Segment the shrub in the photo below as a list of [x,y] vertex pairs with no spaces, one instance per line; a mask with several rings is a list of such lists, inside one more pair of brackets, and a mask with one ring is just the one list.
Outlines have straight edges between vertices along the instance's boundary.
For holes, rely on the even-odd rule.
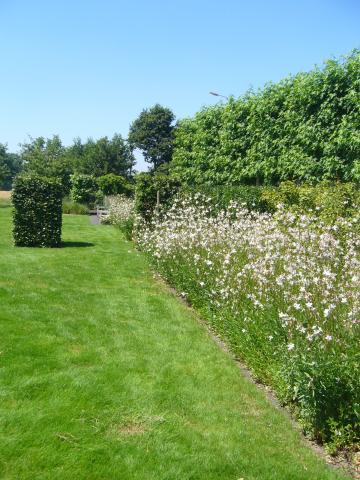
[[58,179],[42,177],[37,175],[18,176],[14,183],[12,198],[14,209],[13,224],[14,222],[13,234],[15,245],[20,246],[59,247],[61,243],[62,209],[62,187],[61,183]]
[[62,210],[63,214],[72,214],[85,215],[89,214],[89,209],[87,205],[82,204],[74,202],[71,199],[65,198],[62,203]]
[[358,213],[360,202],[360,192],[356,185],[352,183],[336,183],[322,182],[314,186],[305,184],[299,186],[289,181],[280,183],[279,188],[271,187],[264,187],[261,194],[261,202],[265,210],[271,212],[275,212],[280,205],[295,212],[302,213],[312,213],[328,223],[334,223],[339,217],[348,218]]
[[147,172],[141,173],[136,177],[135,196],[135,211],[145,218],[150,218],[154,212],[157,202],[157,192],[159,192],[159,197],[160,205],[164,208],[168,207],[171,203],[171,200],[178,191],[180,187],[179,182],[168,174],[168,165],[163,165],[156,170],[156,172]]
[[75,174],[71,176],[71,197],[74,202],[79,203],[90,205],[94,203],[96,195],[97,187],[97,183],[95,177],[90,175],[82,174]]
[[112,173],[98,177],[97,182],[101,192],[106,196],[113,195],[125,195],[129,196],[133,193],[133,188],[132,184],[123,177]]

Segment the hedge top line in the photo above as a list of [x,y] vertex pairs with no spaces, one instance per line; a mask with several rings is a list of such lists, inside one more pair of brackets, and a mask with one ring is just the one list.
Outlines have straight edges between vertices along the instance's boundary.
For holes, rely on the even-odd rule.
[[204,108],[192,117],[181,120],[175,130],[174,152],[170,170],[173,176],[186,184],[257,184],[276,184],[285,180],[317,182],[323,180],[360,181],[360,50],[354,50],[350,55],[339,60],[329,60],[322,69],[317,68],[307,73],[300,73],[276,83],[267,84],[263,89],[248,92],[237,99],[230,98],[227,102]]

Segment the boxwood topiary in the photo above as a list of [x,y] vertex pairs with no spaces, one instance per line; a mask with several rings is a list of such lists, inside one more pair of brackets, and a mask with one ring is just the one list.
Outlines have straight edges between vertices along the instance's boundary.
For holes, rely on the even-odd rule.
[[16,178],[13,187],[12,200],[14,208],[13,221],[13,237],[16,246],[47,247],[59,247],[61,243],[62,209],[62,186],[59,180],[55,178],[48,178],[33,174],[31,175],[23,175]]

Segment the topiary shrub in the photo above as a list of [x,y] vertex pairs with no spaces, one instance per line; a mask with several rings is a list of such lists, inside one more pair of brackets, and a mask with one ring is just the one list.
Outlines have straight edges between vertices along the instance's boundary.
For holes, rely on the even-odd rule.
[[114,195],[124,195],[129,196],[132,194],[133,190],[132,186],[124,177],[111,173],[102,176],[97,179],[97,182],[100,190],[103,194],[107,196]]
[[82,174],[74,174],[71,178],[71,198],[74,202],[79,203],[87,204],[88,205],[94,203],[96,195],[97,189],[97,183],[95,177],[90,175]]
[[61,183],[58,179],[43,177],[36,175],[18,176],[14,183],[12,196],[12,200],[14,208],[13,221],[13,237],[16,246],[41,247],[59,247],[61,243],[62,209],[62,196],[63,192]]

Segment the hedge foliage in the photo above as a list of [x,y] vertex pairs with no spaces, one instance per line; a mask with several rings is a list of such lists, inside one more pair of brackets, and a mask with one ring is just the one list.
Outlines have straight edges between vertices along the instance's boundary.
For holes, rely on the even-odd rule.
[[236,202],[237,204],[246,206],[250,210],[263,212],[268,210],[268,205],[264,201],[262,195],[265,187],[246,185],[233,186],[219,185],[201,185],[194,187],[189,187],[185,186],[181,187],[180,192],[181,195],[193,195],[198,193],[210,200],[215,213],[228,207],[231,202]]
[[18,176],[14,183],[12,196],[12,200],[14,208],[13,223],[13,233],[14,241],[16,246],[41,247],[59,247],[61,243],[62,211],[62,199],[63,191],[61,182],[58,179],[42,177],[37,175]]
[[288,209],[301,213],[306,213],[318,216],[328,222],[332,223],[340,217],[345,218],[351,217],[358,213],[360,205],[360,191],[357,185],[353,183],[332,183],[324,182],[314,185],[303,184],[297,185],[289,181],[281,183],[277,188],[266,187],[262,189],[261,198],[263,209],[269,212],[274,212],[281,205]]
[[276,84],[269,84],[259,91],[250,91],[236,100],[231,97],[227,103],[205,108],[191,118],[181,121],[175,131],[175,145],[171,167],[172,174],[186,185],[256,183],[273,185],[285,180],[318,182],[323,180],[360,181],[360,51],[356,50],[344,59],[326,61],[324,68],[316,68],[308,73],[303,73],[287,78]]
[[358,185],[349,182],[345,183],[337,183],[323,182],[313,185],[305,183],[298,185],[290,181],[280,182],[279,187],[267,186],[251,186],[247,185],[237,186],[198,186],[194,188],[182,187],[180,193],[184,195],[199,193],[207,198],[210,202],[215,213],[227,208],[232,201],[240,205],[245,205],[249,210],[254,211],[274,213],[281,206],[296,213],[310,214],[319,217],[327,223],[334,223],[339,218],[350,218],[358,213],[360,206],[360,190]]
[[133,191],[133,186],[128,180],[121,176],[110,173],[97,178],[97,183],[100,190],[103,194],[107,196],[112,195],[123,195],[130,196]]
[[88,205],[94,203],[96,196],[96,192],[98,188],[96,179],[94,176],[83,174],[75,174],[71,176],[71,198],[74,202]]

